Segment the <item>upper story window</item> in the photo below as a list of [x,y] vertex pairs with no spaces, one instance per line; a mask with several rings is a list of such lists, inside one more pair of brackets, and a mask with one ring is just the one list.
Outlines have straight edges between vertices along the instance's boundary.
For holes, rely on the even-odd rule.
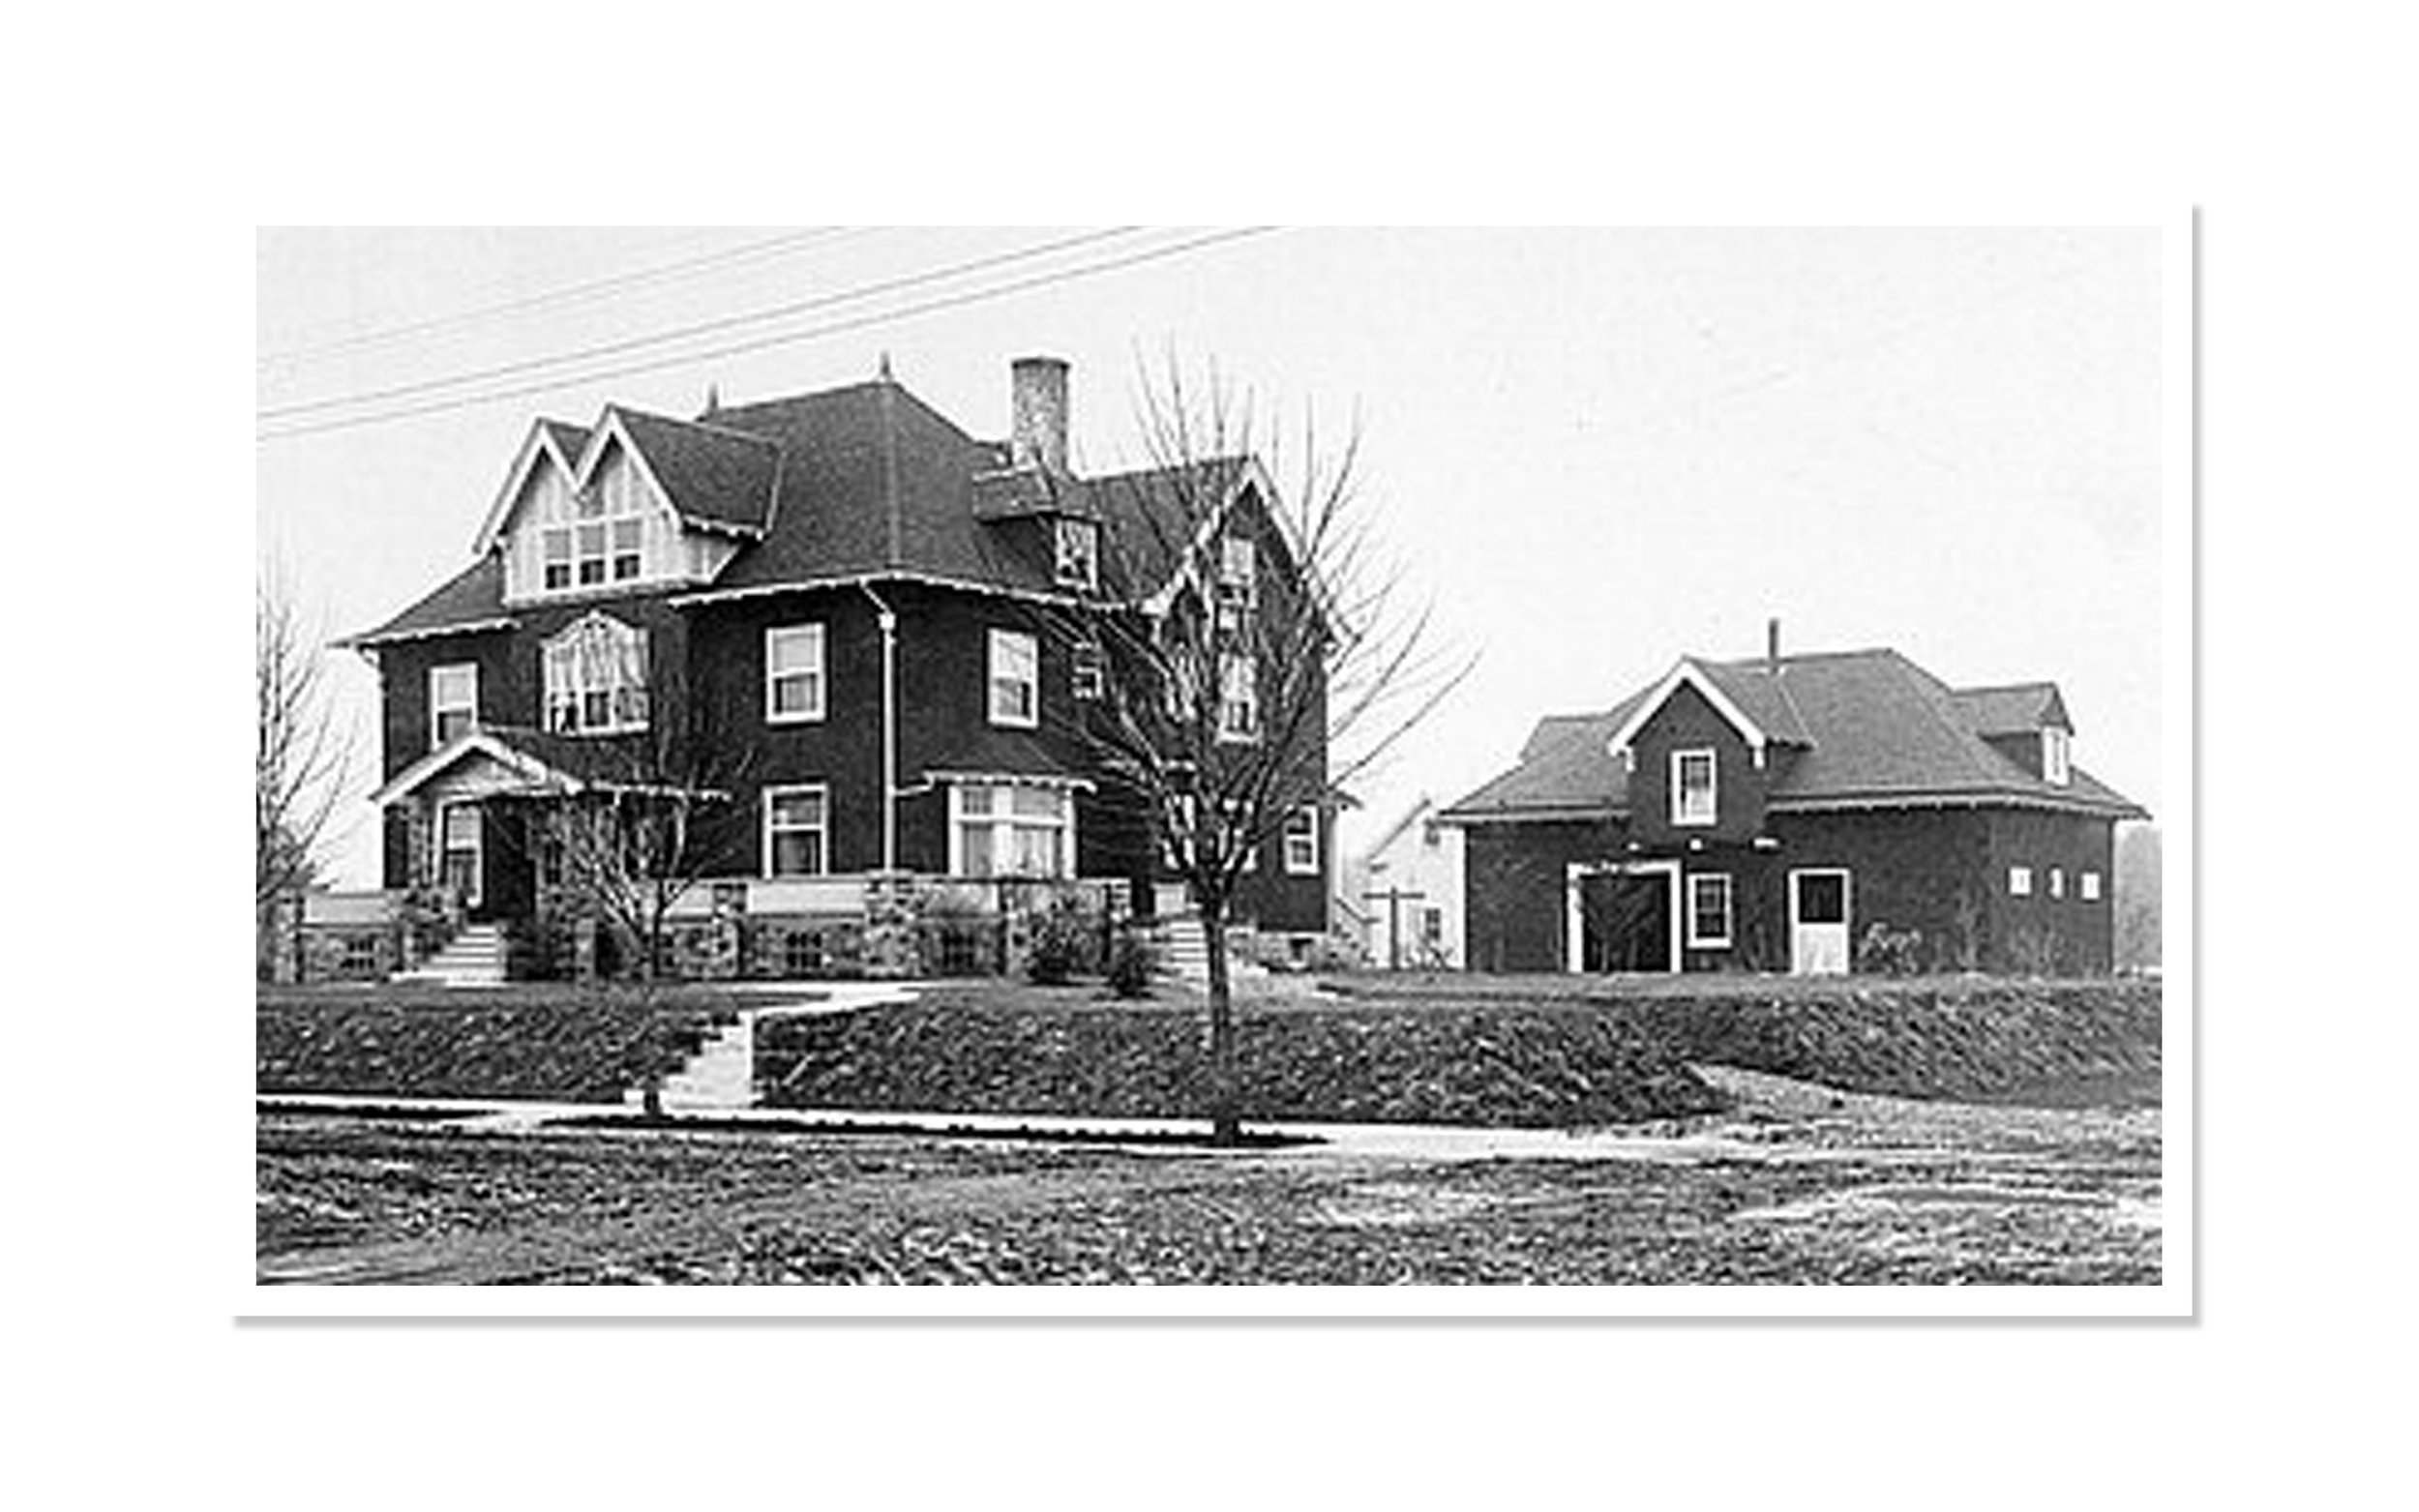
[[1064,788],[1028,784],[956,784],[952,788],[951,871],[955,875],[1065,877],[1074,875],[1073,807],[1070,793]]
[[1038,724],[1039,685],[1039,661],[1036,637],[1028,633],[994,629],[989,632],[988,677],[990,720],[994,725],[1034,728]]
[[1225,741],[1249,741],[1257,739],[1259,732],[1256,668],[1252,658],[1243,652],[1227,653],[1221,660],[1218,739]]
[[768,628],[765,637],[766,694],[766,720],[772,724],[821,721],[825,711],[824,631],[821,624]]
[[2053,785],[2066,786],[2070,783],[2071,734],[2066,729],[2052,726],[2044,727],[2041,732],[2044,780]]
[[1320,834],[1318,810],[1311,808],[1294,810],[1285,820],[1282,839],[1283,865],[1286,874],[1297,875],[1317,875],[1320,871]]
[[1055,521],[1054,534],[1055,579],[1060,585],[1093,590],[1098,584],[1098,527],[1093,521],[1061,518]]
[[1256,543],[1248,537],[1230,535],[1222,538],[1221,545],[1218,596],[1222,601],[1235,600],[1247,606],[1255,602],[1257,597],[1258,567]]
[[543,644],[543,675],[547,729],[569,734],[607,733],[645,728],[648,719],[646,633],[603,614],[589,614]]
[[1671,755],[1670,816],[1674,825],[1710,825],[1717,821],[1717,806],[1716,753],[1711,748],[1675,751]]
[[476,726],[478,720],[478,667],[467,663],[433,667],[429,673],[430,745],[433,749]]
[[766,787],[762,793],[765,873],[767,878],[822,875],[829,871],[828,829],[828,790],[822,784]]
[[557,473],[550,472],[537,496],[535,513],[540,532],[542,587],[548,591],[575,590],[634,581],[644,576],[648,534],[655,512],[652,494],[627,454],[615,451],[587,489],[573,492]]

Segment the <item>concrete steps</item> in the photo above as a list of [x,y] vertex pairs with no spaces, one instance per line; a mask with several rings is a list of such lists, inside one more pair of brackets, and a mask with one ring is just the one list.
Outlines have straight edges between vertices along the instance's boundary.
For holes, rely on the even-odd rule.
[[[742,1012],[735,1023],[717,1029],[679,1072],[666,1079],[662,1090],[662,1104],[666,1112],[730,1111],[754,1107],[756,1095],[753,1068],[753,1012]],[[634,1108],[644,1105],[643,1087],[626,1090],[623,1103]]]
[[455,987],[501,986],[506,980],[506,944],[499,925],[465,925],[444,947],[414,969],[397,974],[391,980]]
[[[1207,934],[1197,914],[1185,913],[1169,920],[1164,927],[1161,942],[1160,965],[1163,972],[1191,985],[1206,986],[1209,976]],[[1230,936],[1228,963],[1230,981],[1267,976],[1266,968],[1241,957]]]

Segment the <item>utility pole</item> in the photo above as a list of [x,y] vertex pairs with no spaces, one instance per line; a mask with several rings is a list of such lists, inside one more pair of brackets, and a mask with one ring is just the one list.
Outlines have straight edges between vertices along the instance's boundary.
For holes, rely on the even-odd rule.
[[1397,885],[1390,885],[1385,892],[1370,891],[1363,894],[1363,902],[1373,903],[1383,900],[1387,904],[1388,914],[1389,970],[1402,969],[1400,928],[1400,906],[1403,902],[1422,902],[1425,893],[1416,890],[1405,890]]

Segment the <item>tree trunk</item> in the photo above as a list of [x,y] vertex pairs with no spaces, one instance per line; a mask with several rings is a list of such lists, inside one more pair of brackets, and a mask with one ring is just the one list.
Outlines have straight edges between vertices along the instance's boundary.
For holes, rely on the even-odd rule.
[[1210,1066],[1212,1142],[1223,1147],[1240,1144],[1239,1095],[1230,980],[1224,926],[1224,900],[1204,898],[1199,910],[1205,937],[1210,1026]]

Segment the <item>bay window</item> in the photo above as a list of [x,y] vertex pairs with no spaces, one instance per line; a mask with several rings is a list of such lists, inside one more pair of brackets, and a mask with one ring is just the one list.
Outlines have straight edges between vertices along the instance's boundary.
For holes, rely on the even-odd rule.
[[648,721],[645,633],[603,614],[590,614],[543,644],[543,676],[547,729],[563,734],[608,733],[644,728]]
[[951,874],[962,876],[1071,877],[1074,874],[1073,800],[1071,792],[1062,786],[1003,781],[961,783],[952,786]]

